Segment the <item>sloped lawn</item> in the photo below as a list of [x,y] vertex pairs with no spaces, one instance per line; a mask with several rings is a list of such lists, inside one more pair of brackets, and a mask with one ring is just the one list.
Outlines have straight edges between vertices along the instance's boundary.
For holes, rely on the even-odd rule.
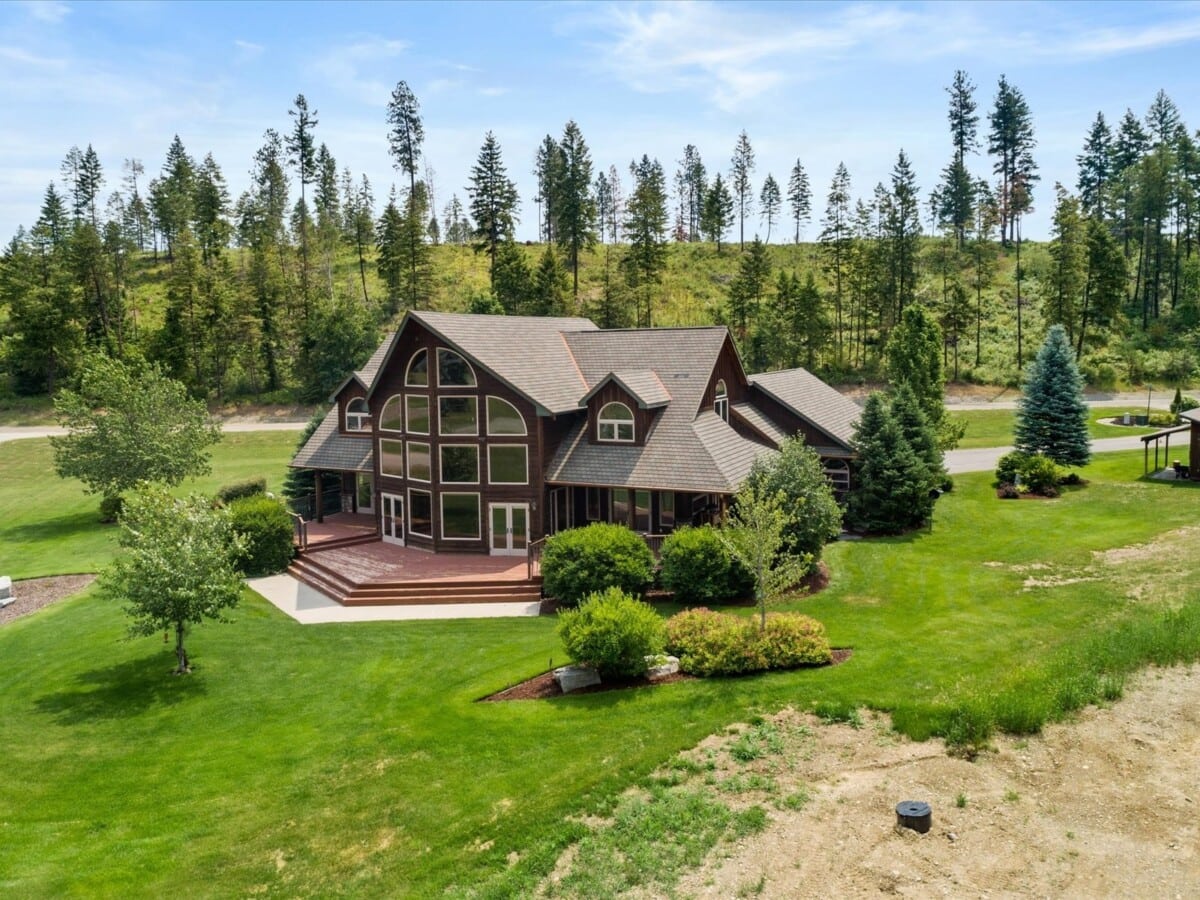
[[[1067,652],[1110,628],[1198,599],[1186,576],[1196,545],[1191,533],[1161,536],[1194,523],[1199,495],[1181,485],[1133,481],[1142,461],[1137,452],[1103,457],[1086,471],[1091,485],[1043,504],[996,501],[987,475],[966,476],[939,503],[933,532],[829,547],[832,582],[823,594],[792,604],[826,622],[833,644],[854,647],[853,658],[837,667],[522,703],[476,703],[477,699],[564,661],[549,619],[299,626],[248,592],[231,625],[205,625],[191,636],[196,674],[172,678],[170,648],[155,639],[124,640],[120,609],[91,592],[0,628],[0,743],[6,759],[0,786],[0,893],[24,897],[99,896],[353,896],[524,895],[582,828],[567,817],[610,810],[616,795],[676,752],[754,712],[823,701],[896,710],[914,735],[936,728],[956,702],[1007,686],[1015,673]],[[1098,562],[1092,551],[1144,544],[1117,566]],[[61,535],[59,570],[72,568],[74,539]],[[1129,590],[1150,580],[1155,589],[1130,602]],[[31,496],[39,482],[32,471],[22,477]],[[54,554],[47,549],[41,569],[52,569]]]

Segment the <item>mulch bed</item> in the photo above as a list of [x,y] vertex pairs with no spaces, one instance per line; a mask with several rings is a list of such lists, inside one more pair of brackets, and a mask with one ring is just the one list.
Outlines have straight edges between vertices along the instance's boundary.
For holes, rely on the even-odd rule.
[[30,614],[58,601],[77,594],[93,582],[97,576],[93,574],[81,574],[31,579],[13,582],[13,595],[16,601],[0,610],[0,625],[20,617]]
[[[517,700],[539,700],[564,696],[553,677],[553,671],[548,671],[504,690],[480,699],[484,702],[495,702]],[[655,686],[683,681],[699,680],[694,676],[682,673],[675,674],[652,680],[647,678],[613,680],[577,690],[572,694],[599,693],[611,691]],[[831,666],[838,665],[850,658],[853,652],[851,648],[834,648],[832,652]]]

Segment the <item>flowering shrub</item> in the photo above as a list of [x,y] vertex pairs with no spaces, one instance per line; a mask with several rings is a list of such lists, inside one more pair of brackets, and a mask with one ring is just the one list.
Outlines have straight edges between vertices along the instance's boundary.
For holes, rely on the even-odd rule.
[[823,625],[807,616],[795,613],[768,613],[764,630],[753,620],[701,608],[681,612],[667,621],[667,650],[679,657],[681,670],[700,676],[741,674],[750,672],[828,663],[832,656]]

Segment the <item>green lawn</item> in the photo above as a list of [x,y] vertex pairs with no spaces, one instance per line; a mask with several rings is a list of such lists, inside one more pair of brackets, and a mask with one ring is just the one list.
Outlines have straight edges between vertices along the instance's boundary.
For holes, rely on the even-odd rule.
[[[99,496],[85,494],[81,482],[61,479],[54,474],[52,449],[46,439],[28,439],[0,443],[0,535],[0,573],[17,578],[96,571],[109,560],[115,547],[116,527],[98,524]],[[294,450],[298,435],[290,432],[227,433],[212,451],[212,474],[183,483],[179,491],[214,492],[219,486],[238,480],[261,476],[267,479],[269,491],[280,489],[286,464]]]
[[[193,634],[194,676],[168,675],[171,649],[154,638],[123,641],[124,620],[117,605],[91,592],[0,628],[0,893],[21,896],[458,896],[478,886],[482,895],[522,895],[579,828],[568,817],[610,809],[614,797],[678,751],[753,713],[819,701],[894,710],[910,733],[925,732],[958,703],[1011,688],[1017,676],[1084,646],[1097,634],[1155,614],[1158,606],[1200,604],[1189,581],[1195,539],[1162,536],[1195,521],[1198,495],[1188,485],[1140,480],[1141,453],[1107,454],[1084,471],[1092,483],[1053,501],[996,501],[987,472],[958,478],[956,489],[940,500],[933,530],[887,540],[835,543],[826,553],[833,575],[828,591],[795,604],[826,623],[833,643],[854,649],[850,660],[839,667],[513,704],[476,703],[478,698],[564,661],[551,618],[300,626],[249,592],[230,624],[205,625]],[[0,445],[4,504],[41,494],[40,517],[57,524],[64,515],[79,521],[67,530],[53,524],[41,544],[27,533],[42,572],[99,560],[111,550],[102,529],[86,519],[93,501],[55,487],[35,459],[19,471]],[[255,473],[285,457],[292,435],[229,436],[221,452],[239,452],[255,460],[241,467],[222,461],[210,485]],[[1154,541],[1194,541],[1099,569],[1094,552]],[[1064,584],[1022,589],[1031,571]],[[1134,583],[1155,589],[1136,604],[1126,596]],[[20,563],[9,542],[0,568]],[[38,514],[25,512],[24,526],[37,527]],[[22,451],[29,458],[40,452],[32,441]]]
[[[966,435],[957,447],[961,449],[1007,446],[1013,443],[1014,410],[998,409],[951,411],[951,418],[956,421],[964,421],[967,425]],[[1094,439],[1149,434],[1160,429],[1106,425],[1098,421],[1120,415],[1127,411],[1134,412],[1139,410],[1122,407],[1089,407],[1089,434]],[[1164,411],[1154,407],[1151,411]],[[1140,411],[1146,412],[1143,406]]]

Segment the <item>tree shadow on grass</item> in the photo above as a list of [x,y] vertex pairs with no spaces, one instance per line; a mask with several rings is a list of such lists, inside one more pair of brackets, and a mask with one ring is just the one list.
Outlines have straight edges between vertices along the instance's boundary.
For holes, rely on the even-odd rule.
[[97,509],[90,509],[39,520],[4,526],[0,531],[6,541],[27,541],[32,542],[56,539],[67,539],[82,533],[115,528],[112,524],[100,523]]
[[60,724],[69,725],[98,720],[132,718],[156,709],[171,707],[190,699],[203,696],[206,692],[205,683],[193,675],[175,676],[171,674],[174,657],[163,652],[81,673],[74,679],[79,688],[70,688],[41,696],[33,702],[39,711],[52,717]]

